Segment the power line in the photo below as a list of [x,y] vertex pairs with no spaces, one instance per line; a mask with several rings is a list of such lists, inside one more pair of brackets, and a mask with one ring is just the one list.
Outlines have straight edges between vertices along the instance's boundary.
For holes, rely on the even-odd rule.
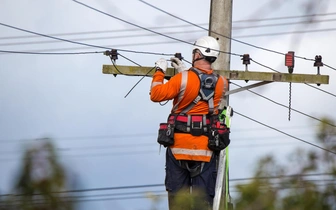
[[336,71],[336,68],[330,66],[324,63],[324,67],[325,66],[331,69]]
[[20,28],[6,24],[2,23],[0,23],[0,25],[24,32],[33,34],[41,36],[48,38],[55,39],[61,41],[70,43],[75,44],[82,45],[90,47],[106,49],[108,49],[109,48],[94,45],[82,43],[77,42],[69,40],[56,37],[43,34],[35,32]]
[[16,54],[20,54],[37,55],[71,55],[88,54],[92,54],[103,53],[103,51],[99,52],[95,51],[96,52],[63,52],[59,53],[55,52],[54,53],[50,52],[35,52],[19,51],[12,51],[4,50],[0,50],[1,53],[7,53]]
[[[143,29],[135,28],[130,29],[125,29],[109,30],[93,31],[73,32],[63,33],[47,34],[47,36],[59,36],[82,35],[87,35],[94,34],[92,35],[107,33],[114,33],[112,34],[123,32],[131,32],[140,31]],[[311,21],[289,22],[272,24],[258,25],[249,26],[233,27],[232,30],[237,30],[251,28],[273,27],[274,26],[283,26],[300,24],[309,23],[309,24],[316,23],[336,21],[336,19],[328,19],[326,20],[317,20]],[[85,38],[73,40],[74,41],[88,40],[107,39],[111,39],[126,38],[144,36],[152,36],[152,34],[141,34],[137,35],[121,35],[109,37],[89,38]],[[330,28],[332,29],[322,29],[305,31],[301,31],[285,32],[270,34],[268,36],[275,35],[279,35],[293,33],[301,33],[316,32],[331,31],[336,29]],[[158,29],[164,29],[181,28],[185,29],[187,27],[194,27],[188,23],[183,25],[151,27],[147,28],[153,30]],[[18,45],[27,44],[53,43],[55,41],[47,41],[43,42],[39,41],[33,41],[29,42],[6,43],[0,44],[0,46]],[[0,37],[0,40],[17,39],[37,38],[33,35],[26,35],[24,36],[14,36]],[[165,32],[165,34],[191,33],[205,31],[203,30],[196,31],[194,30],[192,31],[185,31],[169,32]],[[255,35],[248,35],[235,37],[233,38],[245,37],[252,36],[250,37],[259,36],[265,36],[269,34],[253,34]],[[205,23],[203,24],[197,24],[200,25],[208,25]]]
[[[75,2],[91,9],[106,15],[114,18],[118,20],[137,27],[151,32],[174,40],[192,45],[191,43],[160,33],[144,27],[135,24],[117,17],[108,14],[83,3],[73,0]],[[104,47],[77,42],[73,41],[59,38],[43,34],[30,31],[5,24],[1,23],[0,24],[1,25],[26,32],[35,34],[36,35],[42,36],[54,39],[61,41],[70,42],[70,43],[83,45],[93,47],[95,47],[107,49]],[[174,17],[190,24],[208,31],[209,30],[202,27],[171,14],[141,0],[138,0],[165,13]],[[234,39],[230,37],[225,37],[232,40],[245,44],[261,49],[263,49],[272,52],[284,55],[284,53],[278,52],[276,51],[263,48],[244,42]],[[309,59],[299,56],[294,56],[300,58],[307,60],[313,60],[314,62],[314,59]],[[237,54],[228,52],[224,52],[222,53],[227,53],[233,55],[240,56],[242,56]]]
[[[142,0],[138,0],[141,2],[151,7],[164,13],[177,19],[192,25],[196,27],[200,28],[206,31],[211,32],[218,35],[223,37],[237,42],[243,44],[259,49],[274,53],[282,55],[285,55],[285,53],[284,53],[269,49],[258,46],[245,42],[235,39],[234,38],[225,36],[214,31],[209,30],[196,24],[181,18],[170,13],[157,7]],[[300,56],[296,56],[294,57],[301,58],[306,59]],[[315,59],[310,59],[313,60]],[[74,1],[76,0],[72,0]]]
[[[317,118],[302,112],[291,107],[291,111],[292,110],[298,113],[313,119],[329,125],[335,127],[336,127],[336,125],[332,124],[328,122],[324,122],[323,120]],[[271,102],[283,107],[288,108],[289,108],[289,107],[273,100],[269,98],[255,92],[251,90],[247,90],[250,92]],[[231,81],[231,83],[241,88],[243,87]]]
[[241,20],[233,21],[237,23],[240,22],[256,22],[269,21],[278,20],[291,19],[304,18],[308,17],[325,16],[336,15],[336,12],[332,13],[328,13],[312,14],[296,16],[291,16],[275,17],[271,18],[255,19],[249,19]]
[[[76,3],[86,7],[90,9],[100,13],[118,20],[122,22],[126,23],[135,27],[137,27],[155,34],[166,37],[167,38],[180,42],[191,45],[194,45],[194,43],[191,43],[177,38],[173,37],[167,35],[150,29],[133,23],[120,18],[97,9],[88,5],[83,3],[76,0],[71,0],[74,1]],[[238,56],[242,56],[241,55],[229,52],[222,51],[218,51],[222,53]]]
[[271,36],[275,36],[291,34],[311,33],[317,33],[331,31],[335,31],[336,29],[336,28],[325,28],[325,29],[307,30],[296,31],[286,32],[278,32],[272,33],[256,34],[242,35],[238,36],[234,36],[234,38],[249,38]]
[[[71,190],[55,191],[50,193],[54,193],[57,194],[72,193],[91,192],[94,191],[103,191],[118,190],[131,189],[146,188],[161,187],[165,185],[163,184],[146,184],[144,185],[132,185],[124,186],[108,187],[94,188],[76,189]],[[4,195],[0,195],[1,196],[24,196],[28,194],[2,194]],[[32,194],[35,195],[42,195],[38,193],[39,194]]]
[[[151,33],[147,33],[149,34],[139,34],[125,35],[107,36],[103,37],[85,38],[79,38],[71,40],[73,41],[79,41],[98,40],[109,39],[109,40],[113,39],[117,39],[134,38],[155,36],[155,34]],[[8,42],[0,44],[0,46],[7,46],[20,45],[37,44],[41,44],[58,43],[58,41],[32,41],[28,42],[16,42],[8,43]],[[165,34],[172,34],[191,33],[195,33],[195,31],[179,31],[177,32],[165,32]]]
[[[233,23],[254,22],[273,21],[273,20],[294,19],[309,17],[328,16],[332,15],[336,15],[336,13],[325,13],[321,14],[313,14],[309,15],[293,16],[287,16],[271,18],[256,19],[234,20]],[[75,35],[92,34],[107,33],[128,32],[138,31],[142,29],[133,28],[131,29],[125,29],[109,30],[95,31],[77,32],[61,33],[49,34],[49,36],[62,36]],[[191,27],[190,23],[185,25],[163,26],[149,27],[153,30],[158,29],[163,29],[180,28]],[[7,39],[15,39],[30,38],[34,38],[37,36],[9,36],[5,37],[0,37],[0,40]],[[328,21],[332,21],[334,19],[329,19],[331,20],[315,20],[311,23],[316,23]],[[208,25],[208,23],[200,23],[197,25]],[[264,27],[268,27],[268,25],[260,25],[258,26]],[[238,28],[244,29],[247,27],[240,27]],[[293,23],[288,23],[289,24],[295,24]],[[286,23],[282,23],[282,24],[286,24]]]
[[[162,184],[145,184],[143,185],[134,185],[120,186],[110,187],[92,188],[88,188],[69,190],[55,191],[51,193],[59,194],[76,193],[88,192],[101,191],[122,190],[129,189],[148,188],[152,188],[163,187],[166,185]],[[298,177],[302,177],[321,176],[333,176],[336,174],[330,173],[315,173],[311,174],[292,174],[280,176],[262,176],[239,178],[230,178],[229,180],[230,182],[241,181],[248,181],[262,179],[282,179]],[[3,195],[4,197],[13,196],[24,196],[28,194],[14,194],[8,193],[10,194],[0,194],[1,198]],[[35,195],[42,195],[40,194],[32,194]]]
[[[234,38],[251,38],[255,37],[272,36],[301,33],[316,33],[330,31],[335,31],[336,29],[336,28],[327,28],[325,29],[308,30],[300,31],[280,32],[273,33],[259,34],[252,34],[246,35],[234,36]],[[125,35],[111,36],[88,38],[80,38],[74,39],[71,41],[82,41],[95,40],[114,39],[138,37],[145,37],[154,36],[154,34],[138,34],[134,35]],[[1,43],[0,46],[9,46],[22,45],[41,44],[58,43],[58,39],[57,41],[37,41],[23,42]],[[165,34],[179,34],[192,33],[196,33],[203,32],[200,30],[193,30],[189,31],[185,31],[169,32],[165,32]],[[50,36],[52,35],[48,35],[46,36]]]
[[324,22],[331,22],[336,21],[336,19],[328,19],[326,20],[322,20],[304,21],[294,22],[276,23],[272,24],[258,25],[245,26],[239,27],[234,27],[231,29],[235,30],[240,29],[259,28],[267,27],[284,26],[292,25],[305,24],[312,24]]
[[[130,29],[125,29],[107,30],[91,31],[75,32],[63,33],[47,34],[50,36],[62,36],[81,35],[97,34],[110,33],[129,32],[141,31],[144,29],[136,28],[128,28]],[[190,27],[192,26],[186,24],[184,25],[165,26],[151,27],[148,28],[152,30],[161,29],[182,28]],[[0,37],[0,40],[7,39],[15,39],[32,38],[36,38],[36,36],[28,35],[24,35],[26,36],[14,36]],[[206,25],[206,23],[203,24]]]
[[271,129],[281,133],[285,135],[300,141],[315,147],[325,151],[336,155],[336,152],[329,150],[325,148],[321,147],[317,145],[304,140],[289,134],[280,130],[263,123],[260,122],[247,116],[236,111],[235,110],[235,114],[237,114],[243,117],[255,122]]
[[[57,53],[51,53],[51,51],[60,51],[73,50],[88,49],[86,48],[61,48],[57,49],[44,49],[28,51],[16,51],[0,50],[0,52],[3,52],[3,54],[0,54],[0,55],[4,55],[5,53],[16,54],[29,54],[48,55],[54,55],[52,54],[59,55],[68,55],[70,54],[65,52]],[[114,49],[118,51],[128,52],[129,53],[145,54],[154,55],[169,56],[173,56],[176,54],[170,53],[162,53],[154,52],[142,51],[130,50],[115,48],[117,46],[112,46],[108,49]],[[157,44],[170,44],[166,42],[163,43],[161,42],[159,43],[148,43],[132,44],[128,44],[118,45],[121,46],[129,46]],[[72,54],[83,54],[80,52],[75,52],[73,53],[69,53]],[[91,52],[88,52],[84,52],[85,55],[85,53],[87,54]],[[105,52],[106,51],[101,51],[101,53]],[[94,52],[92,52],[92,53],[96,53]]]
[[[71,43],[85,46],[97,48],[109,49],[110,48],[100,46],[83,43],[69,40],[60,38],[47,35],[31,31],[13,26],[2,23],[0,23],[0,25],[8,27],[14,29],[41,36],[62,41]],[[117,50],[126,52],[139,53],[145,54],[160,55],[168,55],[170,56],[174,54],[168,54],[149,52],[141,51],[127,50],[117,49]],[[7,52],[16,53],[20,53],[17,51],[5,51]],[[20,52],[23,53],[32,54],[32,52]],[[63,52],[62,54],[64,54]],[[78,54],[77,52],[76,54]]]
[[[119,148],[131,148],[150,147],[159,146],[155,142],[151,143],[131,144],[108,145],[104,145],[92,147],[93,146],[79,147],[75,147],[57,148],[54,150],[61,153],[66,152],[71,152],[75,151],[86,152],[83,154],[76,154],[62,155],[61,157],[78,157],[101,156],[122,156],[125,152],[119,153],[111,153],[101,154],[103,153],[95,154],[88,154],[87,151],[96,150],[108,150],[112,149],[113,150]],[[247,144],[245,143],[242,145],[232,144],[230,148],[238,149],[247,147],[249,148],[264,147],[275,146],[273,145],[284,146],[293,145],[293,143],[286,142],[288,143],[279,142],[275,143],[262,143],[258,144],[252,143]],[[262,140],[262,141],[267,139],[267,141],[278,139],[283,139],[283,136],[269,136],[261,138],[259,137],[245,139],[248,140]],[[134,154],[132,153],[139,154],[152,153],[155,151],[141,151],[135,150],[133,151],[128,151],[125,155]],[[22,151],[17,150],[17,151],[6,151],[1,152],[0,156],[7,155],[15,154],[16,155],[21,153]],[[244,141],[239,138],[234,138],[235,143],[239,143],[239,141]],[[0,161],[5,161],[9,159],[0,159]],[[311,136],[309,133],[304,136]]]

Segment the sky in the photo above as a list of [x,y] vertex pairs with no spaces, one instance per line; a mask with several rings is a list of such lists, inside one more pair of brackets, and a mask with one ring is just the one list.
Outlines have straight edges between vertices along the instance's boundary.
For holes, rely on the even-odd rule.
[[[166,120],[171,108],[171,101],[164,106],[150,101],[149,94],[151,78],[106,75],[102,73],[102,65],[111,64],[110,58],[102,54],[105,50],[116,48],[121,55],[116,61],[117,65],[129,65],[154,66],[155,61],[162,57],[168,59],[178,51],[187,61],[191,61],[192,42],[209,32],[181,20],[186,20],[208,29],[210,1],[178,0],[164,1],[145,0],[149,4],[136,0],[113,1],[109,0],[92,1],[86,0],[79,1],[98,10],[91,9],[71,0],[19,0],[2,0],[0,10],[0,184],[0,194],[11,193],[21,165],[21,160],[24,149],[37,143],[39,138],[52,138],[61,162],[76,183],[76,189],[100,189],[84,193],[86,197],[80,204],[80,209],[113,209],[128,210],[167,209],[167,198],[163,197],[153,203],[149,195],[164,194],[165,149],[159,147],[156,141],[158,125]],[[299,147],[312,150],[319,150],[291,136],[316,144],[315,137],[318,121],[301,113],[320,119],[325,116],[335,119],[336,62],[334,58],[335,40],[336,2],[327,0],[321,1],[300,0],[296,1],[268,0],[253,1],[235,0],[233,4],[233,38],[246,43],[231,41],[231,52],[238,55],[250,54],[251,58],[262,65],[252,62],[248,67],[250,71],[270,72],[274,69],[284,73],[288,72],[282,53],[293,51],[303,59],[296,58],[294,73],[317,74],[317,69],[313,66],[315,55],[322,55],[322,61],[330,67],[321,66],[321,74],[329,76],[329,84],[320,86],[292,83],[291,93],[288,83],[272,83],[251,90],[265,97],[246,91],[230,95],[229,103],[237,113],[232,117],[231,142],[229,149],[230,179],[247,178],[252,177],[255,165],[260,157],[271,153],[286,163],[286,155]],[[245,70],[240,56],[231,55],[231,70]],[[230,89],[252,84],[257,81],[232,81]],[[158,185],[154,187],[107,190],[102,189],[126,186],[143,186]],[[183,43],[144,29],[148,29],[185,41]],[[40,53],[55,53],[42,54],[8,53],[4,51]],[[291,107],[300,113],[278,105],[272,101]],[[233,186],[238,182],[231,182],[230,189],[234,192]],[[148,4],[159,8],[167,13],[158,10]]]

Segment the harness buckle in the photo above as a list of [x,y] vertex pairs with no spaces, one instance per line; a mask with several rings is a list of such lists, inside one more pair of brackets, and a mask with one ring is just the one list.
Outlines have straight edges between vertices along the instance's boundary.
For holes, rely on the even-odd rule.
[[200,136],[204,134],[204,129],[202,121],[192,121],[191,119],[190,132],[193,136]]
[[192,121],[191,124],[191,128],[194,129],[202,129],[203,128],[202,123],[202,121],[198,122],[196,122]]

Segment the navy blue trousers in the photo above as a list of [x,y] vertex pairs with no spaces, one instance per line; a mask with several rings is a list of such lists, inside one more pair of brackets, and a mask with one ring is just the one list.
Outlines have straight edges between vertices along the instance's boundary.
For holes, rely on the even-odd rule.
[[[212,209],[213,199],[215,195],[215,188],[217,173],[217,156],[214,154],[211,158],[210,162],[190,161],[186,161],[182,160],[180,161],[176,160],[171,151],[170,148],[167,148],[166,155],[166,172],[165,185],[168,192],[168,201],[170,210],[181,209],[183,208],[176,208],[176,198],[180,204],[182,198],[178,198],[177,194],[180,195],[192,195],[194,200],[192,201],[185,196],[185,203],[191,202],[187,207],[185,205],[182,210],[189,210],[187,209],[196,210],[200,209],[203,210],[208,209]],[[202,168],[198,175],[191,174],[189,169],[194,169],[198,167]],[[195,195],[197,197],[195,202]]]

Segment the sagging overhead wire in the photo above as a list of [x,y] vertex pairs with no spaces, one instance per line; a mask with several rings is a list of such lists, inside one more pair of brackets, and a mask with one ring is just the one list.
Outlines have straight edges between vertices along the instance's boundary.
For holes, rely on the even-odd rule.
[[[150,29],[133,23],[120,18],[102,11],[88,5],[83,3],[76,0],[71,0],[74,2],[81,5],[86,7],[90,9],[100,13],[118,20],[125,23],[142,29],[158,35],[163,36],[170,39],[183,43],[191,45],[194,45],[194,43],[191,43],[177,38],[173,37],[167,35]],[[241,56],[241,55],[229,52],[221,51],[219,51],[219,52],[236,56]]]
[[[259,49],[267,51],[278,54],[282,55],[286,55],[284,53],[269,49],[261,47],[245,42],[235,39],[231,37],[226,36],[222,34],[210,30],[196,24],[181,18],[176,16],[161,9],[157,7],[142,0],[138,0],[141,2],[149,6],[166,14],[182,21],[204,30],[215,34],[223,37],[237,42],[243,44]],[[298,58],[302,58],[303,57],[297,56]]]
[[[60,38],[40,33],[20,28],[6,24],[2,23],[0,23],[0,25],[11,28],[17,30],[36,35],[44,37],[74,44],[90,47],[103,49],[107,50],[111,48],[110,47],[106,47],[95,45],[88,44]],[[80,53],[82,52],[76,53],[78,52],[72,53],[63,53],[37,52],[32,52],[14,51],[0,50],[0,52],[7,53],[27,54],[31,54],[50,55],[61,55],[78,54],[82,54],[97,53],[95,52],[86,52]],[[164,55],[171,56],[175,54],[169,54],[153,52],[139,51],[131,50],[117,49],[117,50],[125,52],[134,53],[144,54],[159,55]]]
[[61,41],[70,43],[75,44],[83,45],[85,46],[99,48],[104,49],[108,49],[105,47],[95,45],[87,44],[78,42],[65,39],[52,36],[47,35],[40,33],[35,32],[20,28],[6,24],[2,23],[0,23],[0,25],[10,28],[14,29],[28,33],[34,34],[40,36],[42,36],[48,38],[55,39]]
[[4,53],[19,54],[37,55],[70,55],[87,54],[92,54],[103,53],[103,51],[97,52],[99,51],[89,52],[63,52],[59,53],[53,52],[55,53],[49,52],[34,52],[18,51],[12,51],[4,50],[0,50],[0,53]]
[[[141,2],[149,6],[166,14],[180,20],[196,27],[204,30],[215,34],[223,37],[237,42],[243,44],[259,49],[274,53],[282,55],[285,55],[285,53],[284,53],[269,49],[258,46],[245,42],[241,41],[231,37],[228,37],[224,35],[208,29],[196,24],[181,18],[168,12],[153,5],[143,0],[138,0]],[[295,55],[295,57],[300,59],[312,61],[315,61],[315,59],[305,58],[307,57],[299,56]],[[310,17],[315,15],[305,15],[307,16],[302,16],[305,17]],[[336,68],[333,68],[329,66],[330,69],[336,70]],[[299,16],[293,16],[290,18],[297,17],[301,17]],[[276,19],[281,19],[281,17],[279,18],[273,18]],[[330,13],[332,14],[336,14],[336,13]],[[330,20],[331,21],[334,19]],[[320,13],[319,15],[321,15]],[[256,21],[255,19],[254,21]]]
[[[312,14],[308,15],[292,16],[277,17],[273,18],[251,19],[239,20],[233,21],[233,23],[254,22],[273,21],[273,20],[294,19],[309,17],[328,16],[332,15],[336,15],[336,13],[323,13],[321,14]],[[138,31],[142,29],[137,29],[131,28],[133,29],[126,29],[108,30],[96,31],[76,32],[62,33],[48,34],[51,36],[59,36],[78,35],[91,34],[112,33],[129,31]],[[153,30],[158,29],[160,29],[183,28],[191,26],[190,24],[185,24],[187,25],[164,26],[149,27]],[[14,36],[0,37],[0,40],[9,39],[16,39],[31,38],[35,38],[35,36],[30,35],[32,36]],[[335,19],[328,19],[326,20],[314,20],[313,23],[318,23],[328,21],[332,21]],[[207,23],[200,23],[197,25],[207,25]],[[261,25],[261,27],[268,27],[268,25]],[[295,24],[293,23],[282,23],[285,24]],[[245,29],[245,26],[240,28]],[[235,29],[234,27],[233,30]]]
[[[331,126],[336,127],[336,125],[329,123],[317,118],[302,112],[293,108],[290,109],[298,113],[313,119],[318,121],[321,122],[322,122]],[[267,97],[257,93],[251,90],[248,89],[246,90],[256,95],[272,102],[273,103],[286,108],[290,108],[289,107],[273,100]],[[239,87],[241,88],[243,87],[231,81],[230,82],[230,83]]]
[[279,17],[269,18],[255,19],[251,19],[239,20],[233,22],[255,22],[270,21],[277,20],[292,19],[303,18],[310,17],[325,16],[336,15],[336,12],[332,12],[334,13],[328,13],[312,14],[305,15],[289,16]]
[[[144,185],[140,185],[118,186],[113,187],[91,188],[86,188],[75,190],[54,191],[53,193],[58,194],[75,193],[103,191],[118,190],[127,190],[131,189],[148,188],[152,188],[163,187],[166,185],[162,184],[142,184]],[[334,176],[334,174],[332,173],[313,173],[309,174],[292,174],[280,176],[258,176],[254,177],[236,178],[230,178],[229,181],[232,182],[236,182],[249,181],[267,179],[271,180],[272,179],[282,179],[293,178],[297,177],[302,179],[306,177],[313,177],[318,176],[316,177],[325,176]],[[2,197],[16,196],[18,197],[28,195],[26,194],[13,194],[7,193],[9,194],[0,194],[0,197],[4,196]],[[40,195],[38,194],[33,194],[36,195]]]
[[285,132],[275,128],[266,124],[249,117],[245,115],[240,113],[235,110],[235,114],[236,114],[250,120],[266,127],[276,131],[292,138],[300,141],[315,147],[325,151],[336,155],[336,151],[332,151],[328,149],[322,147],[312,143],[299,138]]
[[[250,38],[254,37],[269,36],[283,35],[290,34],[307,33],[311,33],[331,31],[335,31],[336,28],[324,28],[326,29],[308,30],[300,31],[280,32],[276,33],[258,34],[253,34],[237,36],[233,38],[244,38],[248,37]],[[110,30],[94,31],[87,32],[89,31],[66,33],[48,34],[48,36],[58,36],[79,35],[97,34],[108,33],[126,32],[131,31],[139,31],[143,29],[137,29],[131,28],[133,29]],[[154,34],[142,34],[138,35],[127,35],[110,36],[90,38],[81,38],[73,39],[73,41],[93,40],[112,39],[124,38],[137,37],[141,36],[144,37],[148,36],[152,36]],[[43,44],[54,43],[57,41],[32,41],[28,42],[19,42],[5,43],[1,43],[0,46],[26,45],[31,44]],[[37,38],[33,35],[25,36],[20,36],[0,37],[0,40],[17,39]],[[187,25],[166,26],[164,27],[149,27],[149,29],[157,29],[180,28],[193,27],[189,24]],[[164,32],[167,34],[191,33],[199,32],[203,32],[203,30],[193,30],[191,31]],[[258,27],[265,27],[276,26],[275,24],[273,25],[258,25]],[[243,29],[247,27],[242,27],[238,28],[233,26],[232,30]],[[300,24],[297,22],[295,23],[282,23],[284,25]],[[314,23],[318,23],[315,20]],[[198,24],[201,25],[206,25],[204,24]],[[256,25],[252,27],[257,27]],[[323,21],[318,21],[321,22]]]

